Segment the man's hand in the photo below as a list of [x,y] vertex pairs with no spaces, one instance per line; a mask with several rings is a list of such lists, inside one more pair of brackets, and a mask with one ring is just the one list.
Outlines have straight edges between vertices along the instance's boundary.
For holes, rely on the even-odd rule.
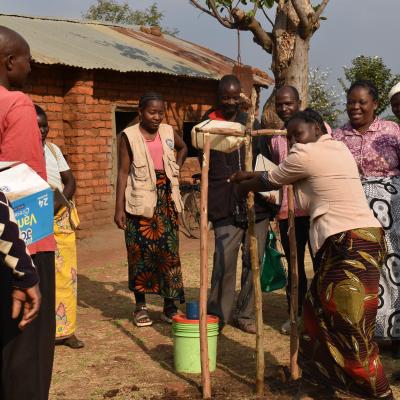
[[228,179],[228,182],[240,183],[240,182],[252,179],[258,176],[260,174],[256,172],[243,171],[239,171],[234,174]]
[[264,200],[269,203],[274,204],[276,204],[276,198],[274,194],[271,194],[264,196]]
[[12,318],[14,319],[18,318],[22,311],[22,318],[18,326],[22,330],[30,323],[36,318],[39,312],[41,301],[41,294],[39,288],[39,284],[37,284],[32,287],[24,289],[18,288],[14,288],[12,294]]

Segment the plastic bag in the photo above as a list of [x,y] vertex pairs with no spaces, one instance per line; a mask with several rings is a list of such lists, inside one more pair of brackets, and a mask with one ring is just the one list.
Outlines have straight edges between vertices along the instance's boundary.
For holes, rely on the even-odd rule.
[[269,292],[280,289],[285,288],[287,280],[285,271],[281,259],[283,255],[276,248],[276,235],[271,229],[268,233],[261,269],[260,279],[261,283],[261,290],[264,292]]

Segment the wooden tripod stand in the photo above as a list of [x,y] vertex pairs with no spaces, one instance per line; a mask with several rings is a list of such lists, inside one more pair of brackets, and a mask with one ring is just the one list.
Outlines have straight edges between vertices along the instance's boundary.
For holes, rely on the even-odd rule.
[[[197,128],[197,132],[204,134],[203,157],[202,163],[201,186],[200,269],[200,341],[202,376],[203,399],[211,399],[211,384],[209,368],[207,332],[207,297],[208,275],[208,178],[210,155],[210,135],[215,134],[230,136],[244,136],[243,132],[234,130],[213,128]],[[254,229],[255,225],[254,194],[250,192],[247,199],[248,217],[248,229],[250,241],[250,255],[255,297],[256,331],[256,393],[264,396],[264,381],[265,369],[263,333],[262,295],[260,283],[260,270],[256,236]],[[297,379],[299,375],[299,369],[297,363],[298,344],[297,325],[298,276],[297,259],[297,250],[294,219],[294,198],[293,189],[290,185],[288,192],[289,208],[289,235],[292,271],[291,278],[291,306],[290,367],[292,379]],[[252,130],[255,117],[255,109],[257,94],[253,86],[251,96],[251,105],[246,126],[246,154],[245,165],[247,171],[252,171],[252,136],[264,136],[285,135],[287,131],[266,129],[256,131]]]

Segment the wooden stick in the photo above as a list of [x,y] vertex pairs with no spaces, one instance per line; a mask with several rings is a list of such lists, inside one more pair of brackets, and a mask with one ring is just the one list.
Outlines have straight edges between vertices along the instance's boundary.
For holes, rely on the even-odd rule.
[[[223,128],[211,128],[203,127],[205,128],[197,127],[195,132],[204,133],[215,134],[227,136],[237,136],[242,137],[249,133],[242,131],[233,129]],[[287,130],[268,129],[261,129],[257,130],[251,131],[251,136],[268,136],[287,135]]]
[[207,299],[208,277],[208,180],[210,153],[210,135],[205,133],[204,138],[203,159],[201,175],[201,202],[200,239],[200,297],[199,301],[200,315],[199,327],[200,333],[200,341],[202,384],[203,399],[211,399],[211,384],[209,367],[208,346],[207,323]]
[[247,134],[245,133],[247,132],[234,129],[222,128],[211,128],[203,127],[205,128],[197,127],[195,132],[214,134],[222,135],[227,136],[236,136],[243,137]]
[[[254,301],[256,321],[256,394],[263,397],[265,387],[264,383],[265,367],[263,335],[262,294],[261,289],[259,259],[257,238],[255,234],[255,221],[254,198],[254,192],[249,192],[247,200],[247,204],[249,247],[254,289]],[[251,106],[246,126],[249,140],[246,141],[246,149],[245,166],[247,171],[253,171],[253,156],[251,134],[251,129],[253,125],[255,117],[255,107],[257,95],[255,88],[253,86],[251,98]]]
[[254,136],[282,136],[287,135],[287,131],[286,130],[268,129],[258,129],[260,130],[255,130],[251,132],[251,135]]
[[291,278],[290,305],[290,328],[291,326],[290,335],[290,366],[291,378],[296,381],[300,376],[300,370],[297,361],[299,345],[299,341],[297,327],[298,299],[298,270],[297,249],[297,245],[295,229],[295,219],[294,194],[293,187],[291,184],[288,188],[288,219],[289,231],[288,231],[290,250]]

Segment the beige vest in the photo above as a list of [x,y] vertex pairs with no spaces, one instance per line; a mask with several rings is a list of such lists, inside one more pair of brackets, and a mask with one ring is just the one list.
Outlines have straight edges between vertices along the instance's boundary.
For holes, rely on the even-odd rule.
[[[153,216],[155,207],[157,202],[156,181],[156,176],[153,161],[149,152],[144,138],[139,128],[139,123],[124,130],[130,144],[133,159],[128,178],[125,193],[125,204],[126,212],[131,214],[150,218]],[[182,211],[183,205],[179,189],[179,167],[176,161],[174,150],[174,136],[173,129],[170,125],[164,124],[160,124],[159,131],[163,149],[163,158],[165,173],[170,182],[172,193],[172,199],[177,213]]]

